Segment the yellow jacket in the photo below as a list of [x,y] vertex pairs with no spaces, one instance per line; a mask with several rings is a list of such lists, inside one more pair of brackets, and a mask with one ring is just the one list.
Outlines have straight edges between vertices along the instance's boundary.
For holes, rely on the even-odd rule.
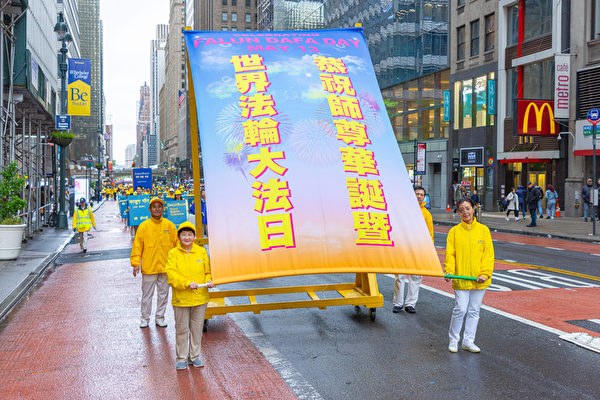
[[452,283],[453,289],[461,290],[484,289],[490,285],[494,264],[494,250],[491,235],[488,228],[475,220],[469,225],[464,222],[452,227],[448,234],[447,239],[444,267],[445,274],[477,277],[481,275],[486,276],[487,280],[482,283],[460,279],[454,279]]
[[130,257],[130,263],[132,267],[139,266],[141,257],[141,270],[142,274],[153,274],[164,273],[167,259],[168,252],[178,244],[177,230],[174,224],[170,221],[164,218],[157,220],[151,217],[140,224],[137,230],[133,244]]
[[191,307],[206,304],[209,300],[208,288],[189,289],[189,283],[194,282],[201,284],[206,283],[212,280],[210,266],[210,262],[206,250],[202,247],[194,243],[191,250],[189,252],[182,248],[180,244],[169,251],[167,262],[166,273],[168,278],[168,282],[172,287],[172,305],[176,307]]
[[96,226],[94,216],[92,211],[89,206],[83,210],[78,206],[73,216],[73,229],[77,228],[77,232],[82,232],[89,231],[93,225],[94,229]]
[[421,211],[425,220],[427,227],[431,237],[432,241],[434,241],[434,237],[433,222],[432,217],[430,213],[425,206],[425,202],[421,202],[423,203],[420,203]]

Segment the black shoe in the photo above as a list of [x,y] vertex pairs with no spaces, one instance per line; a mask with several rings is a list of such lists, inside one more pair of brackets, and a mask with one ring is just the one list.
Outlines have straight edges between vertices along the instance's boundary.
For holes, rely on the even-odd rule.
[[83,249],[83,253],[86,253],[87,251],[87,249]]
[[406,312],[411,313],[416,313],[416,311],[414,307],[412,306],[406,306],[405,309]]
[[529,227],[535,227],[538,225],[534,224],[529,224],[525,226]]
[[550,216],[547,216],[546,219],[550,219]]
[[586,218],[584,218],[584,222],[587,222],[589,220]]
[[393,313],[399,313],[401,311],[403,307],[401,306],[393,306]]

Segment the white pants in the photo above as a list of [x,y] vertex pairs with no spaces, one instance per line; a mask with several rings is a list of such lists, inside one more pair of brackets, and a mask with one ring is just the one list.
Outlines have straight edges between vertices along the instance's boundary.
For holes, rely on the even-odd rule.
[[152,299],[154,294],[155,288],[157,293],[156,320],[164,319],[165,312],[168,300],[169,288],[168,282],[166,274],[163,273],[159,274],[142,274],[142,289],[141,312],[141,320],[149,321],[152,308]]
[[472,290],[455,290],[455,305],[452,314],[449,332],[449,338],[451,343],[458,343],[460,339],[460,334],[464,318],[466,313],[465,326],[463,336],[463,343],[474,343],[479,317],[481,304],[486,290],[484,289]]
[[87,249],[87,243],[88,235],[88,231],[84,231],[82,232],[78,232],[79,234],[79,241],[81,250],[83,250]]
[[194,361],[200,354],[200,349],[203,332],[203,326],[205,313],[207,304],[191,307],[173,307],[174,312],[176,336],[176,362],[182,362],[188,360]]
[[[419,291],[420,284],[422,280],[422,276],[408,275],[400,275],[396,274],[395,277],[394,293],[393,304],[395,306],[410,306],[414,307],[418,299]],[[407,293],[406,300],[404,300],[404,281],[406,280],[408,288]]]

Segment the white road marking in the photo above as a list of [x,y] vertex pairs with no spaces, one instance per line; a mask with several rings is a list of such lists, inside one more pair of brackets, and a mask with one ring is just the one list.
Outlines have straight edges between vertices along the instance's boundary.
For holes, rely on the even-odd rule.
[[514,242],[506,242],[509,243],[519,245],[526,245],[524,243]]
[[552,247],[544,247],[547,249],[562,251],[566,250],[567,249]]
[[598,324],[600,324],[600,319],[589,319],[588,321]]
[[[252,342],[263,355],[271,365],[283,378],[299,399],[306,400],[323,400],[323,398],[310,383],[308,383],[297,369],[285,358],[279,352],[252,323],[247,316],[240,313],[232,313],[228,315]],[[226,297],[225,301],[228,306],[232,303]]]
[[500,260],[503,261],[513,263],[517,263],[517,261],[515,260],[506,259],[504,260]]
[[[500,310],[490,306],[482,305],[481,308],[486,310],[516,321],[554,334],[563,335],[567,333],[558,329],[550,327],[534,321]],[[440,295],[450,298],[454,298],[454,294],[448,293],[444,291],[422,284],[421,283],[420,287]],[[385,274],[385,276],[393,278],[395,276],[390,274]]]
[[518,278],[512,276],[508,276],[500,274],[496,272],[492,274],[492,281],[497,280],[507,282],[512,284],[530,289],[553,288],[558,288],[555,286],[539,283],[531,284],[531,280],[527,280]]
[[600,254],[593,253],[590,255],[596,256],[600,256]]

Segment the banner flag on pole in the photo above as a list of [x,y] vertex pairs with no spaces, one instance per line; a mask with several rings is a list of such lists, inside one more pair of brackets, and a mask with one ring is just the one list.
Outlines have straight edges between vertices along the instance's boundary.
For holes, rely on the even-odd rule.
[[247,32],[184,31],[190,70],[190,100],[195,102],[201,143],[207,203],[211,267],[215,284],[280,276],[320,273],[369,272],[443,276],[439,260],[412,188],[377,82],[361,28],[338,30]]
[[91,104],[91,65],[89,59],[84,59],[68,58],[67,108],[69,115],[86,116],[90,116]]

